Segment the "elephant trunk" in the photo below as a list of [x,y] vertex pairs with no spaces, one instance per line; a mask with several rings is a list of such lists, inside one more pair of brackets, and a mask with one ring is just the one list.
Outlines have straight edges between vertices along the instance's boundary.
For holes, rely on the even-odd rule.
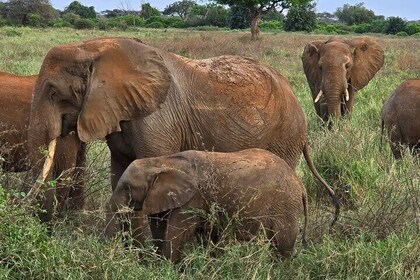
[[325,91],[327,92],[326,97],[327,101],[328,115],[334,117],[340,117],[342,113],[341,110],[341,95],[342,91],[340,86],[340,88],[328,89]]
[[106,212],[105,227],[104,234],[106,238],[112,238],[122,229],[121,224],[119,221],[119,210],[123,208],[128,205],[124,202],[123,195],[114,192],[107,206],[106,207]]

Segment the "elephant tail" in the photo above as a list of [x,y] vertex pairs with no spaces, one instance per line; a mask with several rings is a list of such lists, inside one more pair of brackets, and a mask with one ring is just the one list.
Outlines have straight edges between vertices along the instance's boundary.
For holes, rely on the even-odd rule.
[[308,206],[308,202],[307,193],[305,188],[303,185],[302,199],[304,214],[304,225],[302,233],[302,244],[305,249],[307,246],[306,234],[308,226],[309,213]]
[[339,217],[340,208],[340,204],[338,199],[335,194],[335,193],[325,180],[321,177],[314,165],[309,155],[309,150],[307,142],[304,147],[303,152],[306,162],[309,168],[313,174],[321,183],[327,190],[332,200],[332,202],[335,208],[335,211],[334,218],[330,226],[332,227],[337,221]]

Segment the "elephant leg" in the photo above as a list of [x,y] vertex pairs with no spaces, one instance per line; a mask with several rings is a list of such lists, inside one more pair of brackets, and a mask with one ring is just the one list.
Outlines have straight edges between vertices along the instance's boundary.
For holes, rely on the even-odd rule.
[[167,225],[166,235],[163,244],[162,251],[162,255],[166,258],[176,263],[180,260],[184,244],[189,240],[193,240],[194,234],[200,223],[200,219],[196,217],[193,217],[189,214],[182,213],[183,209],[182,208],[172,209]]
[[138,248],[142,248],[144,246],[146,237],[145,239],[144,225],[145,227],[144,219],[146,218],[142,211],[136,211],[132,213],[131,224],[131,235],[133,239],[133,245]]
[[[286,257],[292,257],[295,253],[295,244],[299,229],[297,221],[280,221],[276,224],[278,222],[273,222],[274,225],[272,229],[266,229],[267,238],[272,241],[273,246],[277,249],[277,251],[281,256]],[[288,228],[284,228],[286,224]]]

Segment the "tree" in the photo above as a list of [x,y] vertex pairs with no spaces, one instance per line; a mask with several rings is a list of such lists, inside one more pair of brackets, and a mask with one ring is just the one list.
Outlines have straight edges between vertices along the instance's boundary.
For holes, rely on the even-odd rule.
[[186,19],[186,22],[188,26],[200,26],[205,25],[205,19],[207,11],[207,7],[204,5],[194,5],[196,6],[192,6],[189,10],[188,15]]
[[141,5],[141,9],[139,14],[143,19],[147,19],[154,16],[159,16],[162,14],[157,9],[153,7],[148,3],[145,3]]
[[318,13],[316,14],[317,18],[317,22],[319,23],[323,23],[328,24],[337,23],[337,19],[335,15],[331,13],[327,12],[321,12],[323,13]]
[[181,0],[183,1],[178,1],[171,4],[166,7],[163,12],[163,15],[178,15],[180,18],[185,20],[187,16],[190,9],[197,4],[195,1],[189,0]]
[[249,11],[248,7],[235,5],[230,7],[229,27],[232,29],[244,29],[249,27],[250,25],[250,20]]
[[290,8],[296,4],[303,4],[311,1],[309,0],[214,0],[221,4],[226,4],[230,6],[243,6],[248,8],[250,14],[251,22],[251,39],[257,39],[259,32],[258,25],[260,21],[262,16],[268,12],[275,10],[281,13],[286,9]]
[[207,10],[205,16],[205,21],[206,25],[216,26],[220,27],[227,26],[228,22],[229,11],[222,6],[220,5],[209,4],[208,6],[207,4]]
[[335,15],[339,20],[339,21],[348,25],[351,25],[365,23],[371,23],[376,17],[373,11],[368,9],[364,7],[364,3],[362,2],[363,3],[358,3],[353,6],[348,4],[346,4],[341,8],[337,8]]
[[286,16],[284,23],[284,27],[285,31],[305,31],[310,32],[315,29],[316,22],[315,3],[307,2],[309,3],[295,5],[290,8]]
[[69,6],[64,9],[63,13],[72,13],[77,14],[82,18],[88,18],[92,19],[96,18],[96,13],[93,6],[88,7],[83,5],[77,1],[74,1],[70,3]]
[[399,17],[389,17],[387,20],[387,24],[385,28],[385,33],[388,34],[397,34],[398,32],[405,31],[406,27],[406,21],[403,19]]
[[19,25],[24,25],[33,24],[36,17],[40,24],[44,24],[53,19],[58,18],[59,14],[50,4],[49,0],[10,0],[4,4],[2,10],[3,16],[8,19],[11,23]]

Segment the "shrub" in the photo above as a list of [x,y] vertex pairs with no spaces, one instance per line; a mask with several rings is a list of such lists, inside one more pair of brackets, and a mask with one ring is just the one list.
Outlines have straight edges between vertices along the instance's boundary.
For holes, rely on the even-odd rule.
[[41,15],[33,13],[32,13],[28,15],[28,22],[30,26],[35,27],[40,27],[41,25],[42,18]]
[[371,25],[366,23],[362,23],[364,24],[354,25],[353,28],[354,32],[359,34],[366,33],[370,32],[371,28]]
[[74,25],[76,21],[80,19],[81,18],[78,14],[72,13],[66,13],[61,16],[61,17],[64,21],[70,23],[72,25]]
[[389,17],[387,20],[387,24],[385,28],[385,33],[388,34],[396,34],[401,31],[405,31],[406,25],[406,21],[399,17]]
[[161,22],[152,22],[148,24],[147,23],[145,27],[150,28],[165,28],[165,25]]
[[185,28],[187,26],[185,21],[178,17],[169,17],[166,21],[168,27],[179,28]]
[[403,31],[401,31],[395,34],[398,36],[404,37],[408,36],[407,32]]
[[130,15],[125,15],[121,17],[123,21],[124,20],[126,22],[127,26],[136,26],[140,27],[145,25],[145,21],[142,17],[134,15],[135,14],[128,14]]
[[98,20],[98,28],[101,30],[106,30],[108,26],[108,20],[106,18],[102,17]]
[[77,29],[93,29],[94,27],[94,23],[93,21],[89,19],[82,18],[77,20],[74,23],[74,27]]
[[146,26],[152,23],[157,22],[161,23],[164,27],[166,26],[165,22],[165,18],[164,18],[160,16],[153,16],[151,17],[146,20],[145,19],[145,24]]
[[416,23],[408,23],[406,26],[405,30],[408,34],[409,35],[414,35],[412,34],[420,33],[420,24]]
[[69,27],[73,27],[73,25],[72,24],[68,22],[63,20],[62,18],[58,18],[58,19],[53,20],[48,23],[49,26],[56,28],[62,28]]
[[283,23],[277,20],[272,20],[270,21],[261,21],[259,25],[260,28],[263,29],[268,30],[279,29],[283,29]]

